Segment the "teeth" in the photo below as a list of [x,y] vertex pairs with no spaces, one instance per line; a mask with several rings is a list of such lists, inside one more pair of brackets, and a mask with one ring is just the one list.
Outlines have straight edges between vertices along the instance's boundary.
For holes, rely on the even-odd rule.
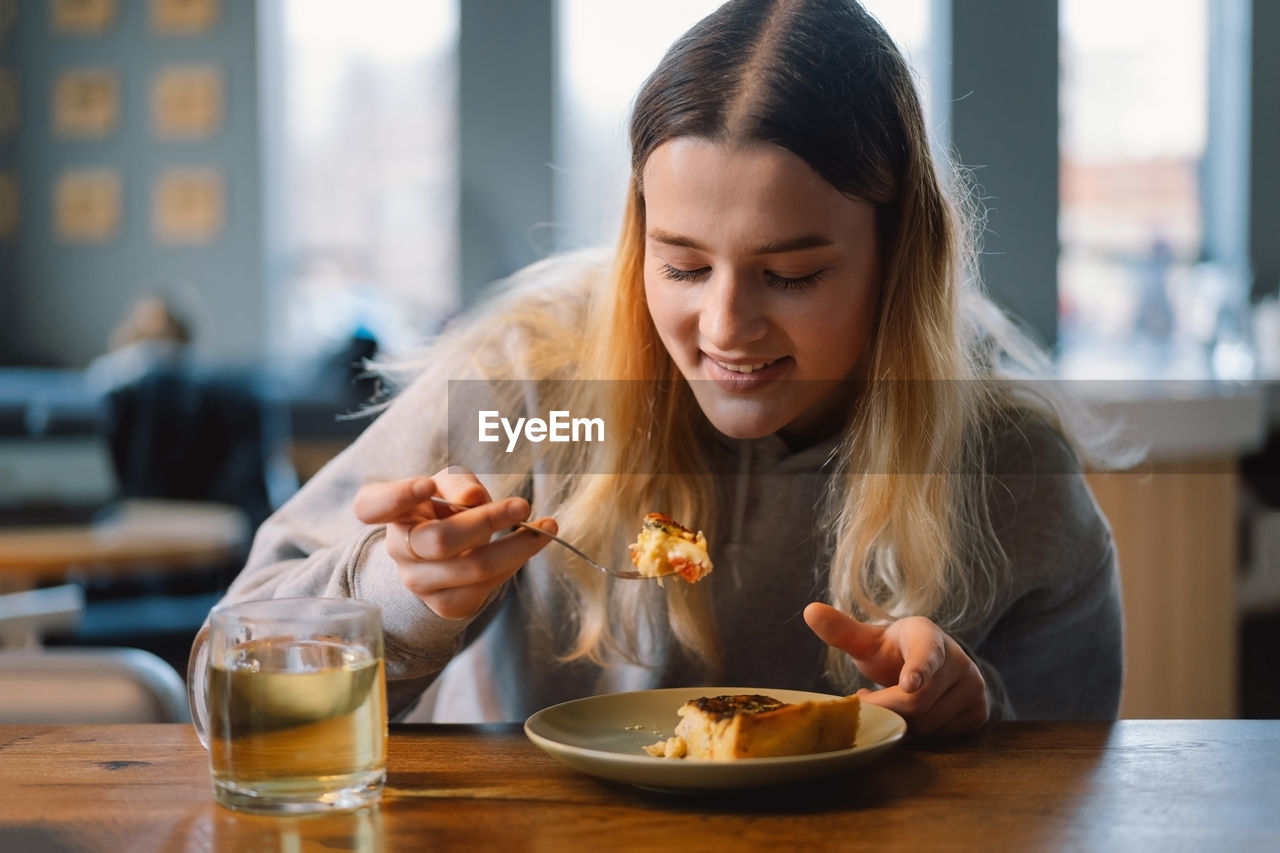
[[752,364],[733,365],[716,361],[716,364],[731,372],[746,374],[752,373],[762,369],[767,366],[771,362],[763,362]]

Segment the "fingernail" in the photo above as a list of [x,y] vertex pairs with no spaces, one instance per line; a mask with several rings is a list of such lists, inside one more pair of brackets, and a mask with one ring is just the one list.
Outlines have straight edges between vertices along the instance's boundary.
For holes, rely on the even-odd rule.
[[528,513],[527,507],[521,500],[515,499],[507,504],[507,517],[513,521],[520,521],[524,520]]
[[908,683],[907,692],[914,692],[920,688],[922,684],[922,675],[918,672],[912,672],[908,679]]

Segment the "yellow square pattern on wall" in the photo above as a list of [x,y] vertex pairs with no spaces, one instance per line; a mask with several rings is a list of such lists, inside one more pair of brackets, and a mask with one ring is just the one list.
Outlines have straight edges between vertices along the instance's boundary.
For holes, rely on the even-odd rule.
[[116,73],[106,69],[76,69],[64,72],[58,78],[54,86],[53,127],[56,136],[63,138],[102,138],[113,132],[118,125],[120,110],[120,88]]
[[150,7],[151,28],[155,34],[181,36],[202,34],[211,29],[218,19],[220,11],[220,0],[151,0]]
[[189,66],[173,66],[160,71],[154,81],[152,91],[152,118],[153,130],[157,138],[168,140],[205,138],[213,134],[221,124],[223,112],[222,77],[218,67],[211,65],[193,65]]
[[163,172],[156,180],[153,190],[153,232],[157,242],[168,244],[206,244],[212,242],[223,228],[223,186],[220,174],[212,168],[175,168]]
[[113,169],[102,167],[86,167],[66,170],[58,180],[55,190],[55,233],[61,242],[77,244],[107,244],[118,235],[122,224],[123,190],[121,176]]
[[13,30],[13,26],[17,16],[17,4],[18,0],[0,0],[0,45],[6,40]]
[[50,4],[51,25],[54,32],[66,35],[101,35],[114,23],[116,16],[116,0],[53,0]]
[[17,180],[13,172],[0,172],[0,242],[10,240],[16,236],[19,223],[20,210]]
[[19,122],[19,85],[17,75],[11,70],[0,68],[0,140],[8,138],[16,132]]

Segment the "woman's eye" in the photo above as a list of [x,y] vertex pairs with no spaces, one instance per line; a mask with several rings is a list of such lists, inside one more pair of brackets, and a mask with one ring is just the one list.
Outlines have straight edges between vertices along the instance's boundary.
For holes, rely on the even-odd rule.
[[[808,275],[797,277],[787,277],[768,271],[764,271],[763,276],[767,284],[772,287],[785,290],[796,290],[808,288],[817,284],[825,274],[826,270],[819,270]],[[678,281],[694,281],[702,278],[711,272],[711,267],[701,267],[694,269],[685,269],[663,262],[659,267],[659,272],[668,279]]]
[[669,279],[677,281],[691,281],[697,279],[707,272],[710,269],[706,267],[690,270],[682,269],[663,262],[658,269],[663,276]]
[[767,282],[772,286],[781,289],[804,289],[816,285],[824,276],[826,270],[819,270],[808,275],[799,277],[785,277],[768,271],[764,274]]

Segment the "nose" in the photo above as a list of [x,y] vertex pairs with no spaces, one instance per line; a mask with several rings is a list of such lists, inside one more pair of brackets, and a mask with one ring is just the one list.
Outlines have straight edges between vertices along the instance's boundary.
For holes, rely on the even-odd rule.
[[708,286],[703,288],[699,319],[699,333],[711,346],[723,352],[728,352],[765,336],[767,324],[759,294],[740,276],[730,270],[714,272]]

